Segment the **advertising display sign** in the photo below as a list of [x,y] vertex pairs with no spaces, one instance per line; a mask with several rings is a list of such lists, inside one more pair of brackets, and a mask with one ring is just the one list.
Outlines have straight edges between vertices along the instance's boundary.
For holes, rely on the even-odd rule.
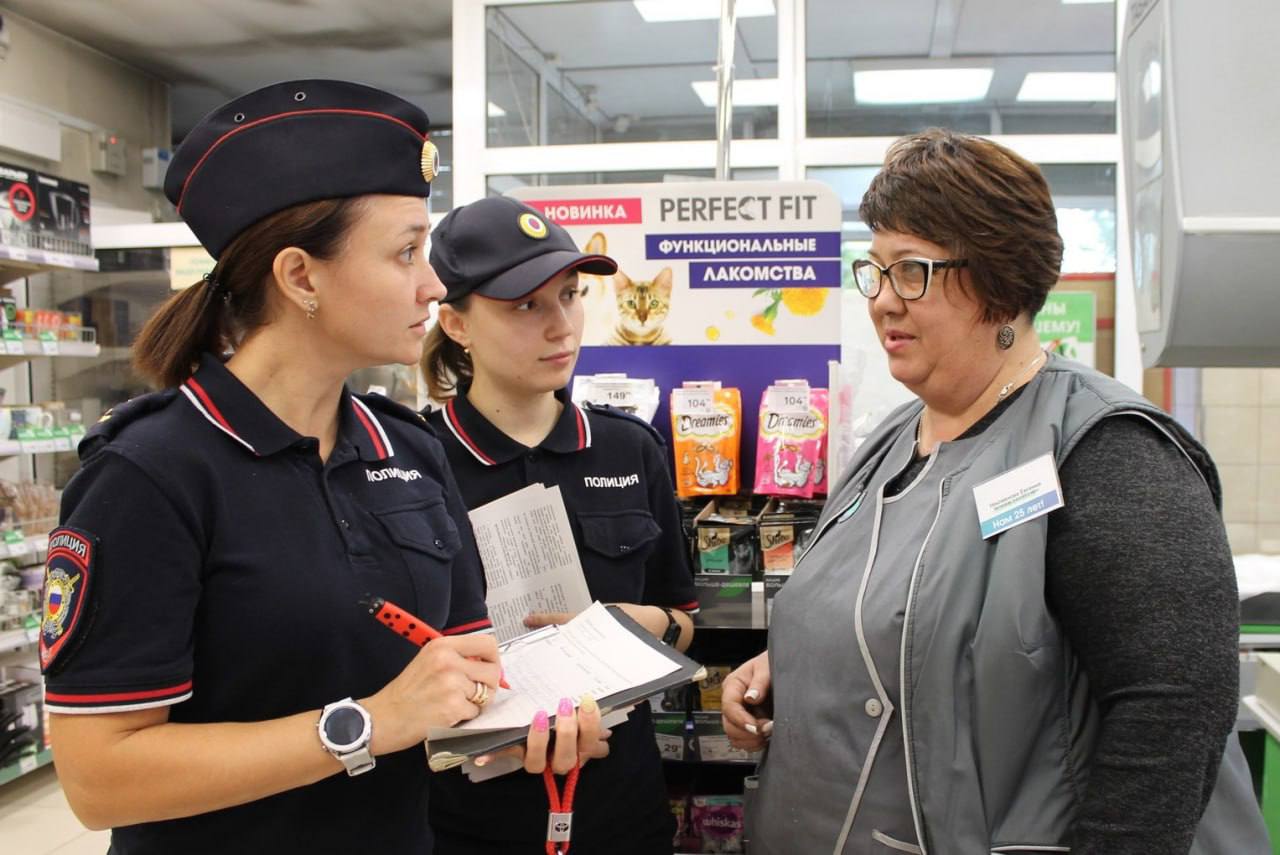
[[765,389],[776,379],[804,379],[814,386],[825,386],[828,360],[840,359],[841,199],[826,185],[813,181],[765,182],[738,181],[522,188],[511,193],[568,230],[582,251],[608,254],[619,263],[619,273],[608,277],[579,275],[587,318],[578,373],[624,372],[633,377],[652,377],[660,387],[662,404],[653,421],[665,434],[669,429],[668,392],[687,380],[715,380],[742,391],[744,439],[756,436],[757,406]]
[[24,167],[0,163],[0,245],[9,248],[75,256],[93,256],[90,234],[90,191],[88,185],[49,175]]

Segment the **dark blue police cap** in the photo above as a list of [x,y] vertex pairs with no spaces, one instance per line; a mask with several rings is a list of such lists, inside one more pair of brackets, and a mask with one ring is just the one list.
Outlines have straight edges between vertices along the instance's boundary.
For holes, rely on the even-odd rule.
[[546,219],[535,209],[509,197],[495,195],[455,209],[444,217],[432,234],[429,262],[448,290],[443,303],[452,302],[472,293],[500,300],[514,300],[529,294],[566,270],[579,269],[592,274],[606,276],[615,273],[618,265],[608,256],[582,254],[564,228]]
[[372,194],[428,197],[439,157],[428,138],[429,124],[426,112],[399,97],[364,85],[336,80],[302,80],[273,84],[237,98],[205,116],[183,141],[165,177],[165,194],[214,258],[243,230],[268,215],[302,203]]

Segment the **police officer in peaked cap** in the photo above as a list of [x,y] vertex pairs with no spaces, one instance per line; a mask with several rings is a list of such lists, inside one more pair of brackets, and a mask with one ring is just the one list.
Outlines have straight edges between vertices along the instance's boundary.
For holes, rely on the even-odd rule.
[[[429,305],[446,293],[425,257],[430,184],[437,166],[425,113],[399,97],[355,83],[306,79],[261,88],[212,111],[184,140],[167,175],[165,193],[217,263],[211,274],[162,305],[134,342],[135,368],[162,390],[118,406],[81,443],[82,468],[65,489],[59,528],[51,536],[40,647],[59,776],[74,812],[90,828],[112,828],[112,854],[431,852],[424,744],[428,729],[472,719],[498,687],[501,669],[483,598],[483,576],[463,501],[439,443],[419,415],[376,395],[353,395],[343,382],[356,369],[387,363],[413,364],[421,354]],[[565,770],[600,748],[598,716],[565,717],[553,757],[531,740],[525,765]],[[391,601],[446,634],[421,650],[379,624],[359,602],[369,594]]]
[[[696,595],[665,450],[656,432],[645,422],[614,409],[576,406],[565,393],[577,360],[585,323],[577,273],[608,277],[618,269],[612,258],[580,252],[564,229],[525,204],[507,197],[490,197],[451,211],[432,234],[431,262],[447,288],[438,324],[429,334],[422,364],[434,399],[445,404],[428,419],[443,443],[469,509],[537,483],[560,488],[592,599],[617,604],[659,638],[684,650],[692,640]],[[574,811],[572,850],[575,855],[654,855],[671,852],[674,827],[648,706],[643,704],[613,730],[608,758],[582,769]],[[546,837],[548,798],[529,776],[508,776],[472,785],[455,771],[432,778],[431,819],[441,855],[517,855],[538,851]],[[524,622],[531,627],[564,621],[569,614],[533,614]],[[504,804],[503,823],[484,822],[492,804]]]

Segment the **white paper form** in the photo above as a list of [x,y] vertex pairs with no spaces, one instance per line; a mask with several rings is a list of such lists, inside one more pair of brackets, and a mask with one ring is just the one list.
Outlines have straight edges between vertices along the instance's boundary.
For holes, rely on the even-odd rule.
[[554,715],[562,698],[568,697],[576,703],[586,692],[598,699],[654,681],[678,669],[678,664],[652,648],[613,618],[603,604],[595,603],[568,623],[558,627],[546,627],[517,640],[503,649],[500,659],[511,691],[500,690],[479,716],[454,728],[431,730],[430,739],[438,739],[470,732],[528,726],[539,709]]
[[591,600],[563,500],[559,488],[534,484],[469,512],[487,583],[486,601],[497,639],[501,643],[526,633],[523,618],[532,612],[580,612],[590,606]]

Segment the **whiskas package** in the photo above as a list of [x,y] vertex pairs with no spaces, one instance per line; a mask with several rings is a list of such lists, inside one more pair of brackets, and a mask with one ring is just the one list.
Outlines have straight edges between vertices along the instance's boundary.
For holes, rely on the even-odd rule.
[[740,391],[735,388],[721,388],[719,382],[686,382],[681,389],[672,390],[671,397],[672,430],[677,492],[681,497],[737,494],[740,484],[740,446],[742,423]]
[[[813,390],[803,381],[781,381],[766,389],[761,398],[754,492],[758,494],[807,498],[814,496],[816,482],[820,477],[825,491],[825,466],[823,462],[822,445],[826,432],[826,390]],[[820,392],[821,409],[815,405],[815,392]]]
[[689,818],[691,832],[701,837],[703,853],[743,853],[743,802],[741,796],[700,796],[692,796]]

